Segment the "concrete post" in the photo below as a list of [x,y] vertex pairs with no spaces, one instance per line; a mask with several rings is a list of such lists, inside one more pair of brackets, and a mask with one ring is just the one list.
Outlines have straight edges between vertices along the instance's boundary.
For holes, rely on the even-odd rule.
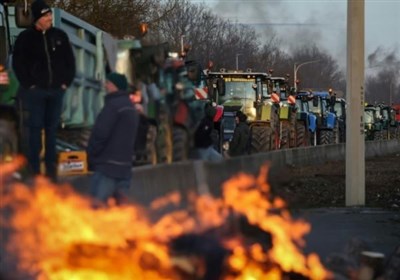
[[347,109],[346,130],[346,206],[361,206],[365,205],[365,150],[364,127],[364,33],[364,0],[348,0],[347,23],[347,85],[346,94],[348,105]]

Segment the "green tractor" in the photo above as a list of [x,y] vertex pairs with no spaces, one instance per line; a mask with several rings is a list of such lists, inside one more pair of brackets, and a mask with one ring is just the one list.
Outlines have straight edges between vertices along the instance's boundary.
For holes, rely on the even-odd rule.
[[[368,137],[366,138],[369,140],[387,140],[396,138],[397,128],[397,124],[395,118],[395,110],[390,106],[383,104],[376,105],[367,105],[365,108],[366,111],[368,111],[368,116],[365,117],[365,126],[367,130]],[[374,113],[374,120],[371,119],[371,114]]]
[[288,77],[271,77],[270,91],[279,95],[280,102],[279,103],[279,149],[293,148],[298,147],[306,146],[310,145],[308,127],[309,129],[309,122],[306,114],[303,112],[301,104],[297,103],[301,100],[297,100],[293,90],[288,83]]
[[[238,110],[242,111],[248,116],[248,120],[250,127],[250,142],[249,153],[254,153],[265,152],[273,150],[305,146],[309,145],[308,136],[308,121],[300,112],[294,96],[290,94],[291,90],[288,84],[288,79],[283,77],[271,77],[271,75],[263,72],[241,71],[227,71],[223,69],[219,72],[208,72],[209,88],[209,93],[212,100],[224,106],[224,116],[225,120],[230,120],[234,118],[234,112]],[[226,134],[232,135],[234,126]],[[229,137],[224,137],[226,141],[229,141]]]
[[374,105],[369,104],[365,106],[364,111],[364,126],[365,140],[373,141],[374,140],[383,140],[384,133],[383,130],[383,126],[381,120],[381,116],[380,109],[379,107]]
[[[230,120],[234,118],[234,112],[240,110],[248,116],[248,120],[250,127],[250,141],[249,153],[253,153],[264,152],[279,148],[279,96],[271,92],[271,81],[269,73],[259,72],[253,72],[249,69],[246,71],[229,71],[222,69],[218,72],[208,72],[207,78],[208,80],[208,92],[211,100],[224,107],[224,118]],[[230,128],[230,136],[234,128],[230,126],[225,126]],[[224,136],[227,143],[231,140]]]
[[11,26],[15,25],[9,12],[10,7],[13,9],[11,1],[0,1],[0,162],[11,161],[16,154],[20,153],[21,147],[20,143],[21,139],[20,135],[21,131],[20,120],[17,108],[15,105],[15,99],[19,85],[17,80],[11,69],[10,56],[11,58],[13,35]]
[[396,113],[393,107],[384,104],[380,104],[382,105],[379,105],[381,114],[383,130],[383,139],[385,140],[396,139],[397,137],[397,127],[398,125],[396,121],[395,116]]

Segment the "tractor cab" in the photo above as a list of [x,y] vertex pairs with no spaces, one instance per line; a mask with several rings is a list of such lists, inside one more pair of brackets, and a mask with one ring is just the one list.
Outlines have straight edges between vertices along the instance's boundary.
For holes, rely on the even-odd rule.
[[229,71],[221,68],[219,72],[209,72],[207,76],[208,82],[208,92],[211,100],[219,105],[223,105],[226,110],[230,112],[229,107],[238,107],[247,115],[249,120],[253,120],[256,119],[256,110],[257,104],[260,104],[264,100],[268,98],[270,93],[267,90],[266,82],[269,77],[268,73],[253,72],[249,69],[246,71]]
[[364,108],[364,126],[365,140],[380,140],[383,138],[382,127],[381,118],[382,120],[379,107],[376,106],[371,104],[367,104]]

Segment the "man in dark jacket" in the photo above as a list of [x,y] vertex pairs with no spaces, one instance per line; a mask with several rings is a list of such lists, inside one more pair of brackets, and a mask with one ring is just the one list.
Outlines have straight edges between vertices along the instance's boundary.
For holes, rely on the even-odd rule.
[[218,161],[223,159],[223,157],[218,151],[214,149],[214,145],[213,132],[215,131],[214,126],[214,118],[217,112],[217,109],[209,103],[206,103],[204,111],[205,111],[205,115],[199,124],[195,132],[194,137],[194,144],[195,148],[193,158],[198,159],[210,161]]
[[229,155],[233,157],[236,156],[244,155],[248,153],[248,146],[250,134],[249,127],[247,123],[247,117],[243,112],[239,111],[237,111],[235,119],[236,123],[236,125],[232,139],[229,145]]
[[42,140],[41,133],[44,128],[45,135],[45,153],[46,175],[53,179],[56,179],[57,164],[56,149],[56,134],[61,115],[63,98],[66,89],[72,82],[75,75],[75,60],[70,42],[66,33],[60,29],[56,28],[52,26],[52,12],[49,6],[41,0],[38,0],[32,3],[31,9],[34,21],[32,27],[27,29],[20,33],[14,45],[13,60],[13,68],[21,86],[22,98],[29,115],[28,117],[29,135],[29,152],[28,157],[30,165],[34,174],[40,174],[40,152],[42,148]]
[[89,169],[94,171],[91,183],[90,192],[92,196],[103,203],[107,202],[108,198],[113,197],[120,203],[124,202],[131,182],[132,170],[132,163],[139,119],[139,114],[135,108],[129,97],[128,87],[128,83],[125,76],[117,73],[111,73],[107,76],[106,87],[107,93],[104,106],[102,110],[98,115],[91,133],[87,149]]

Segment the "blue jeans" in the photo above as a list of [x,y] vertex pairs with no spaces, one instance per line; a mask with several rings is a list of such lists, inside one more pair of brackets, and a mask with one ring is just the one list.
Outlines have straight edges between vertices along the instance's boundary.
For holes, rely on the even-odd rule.
[[28,159],[34,174],[40,174],[40,154],[42,147],[42,140],[41,133],[44,128],[45,135],[45,157],[46,175],[52,178],[56,179],[57,167],[56,138],[57,129],[60,122],[62,109],[63,99],[65,91],[61,89],[48,89],[35,88],[31,89],[28,89],[25,96],[26,104],[29,114],[28,118],[29,134],[29,148]]
[[101,202],[106,203],[109,198],[113,197],[119,205],[127,202],[129,195],[128,195],[131,182],[131,178],[126,179],[114,178],[107,176],[100,172],[95,171],[92,176],[91,180],[90,189],[90,195],[97,200]]
[[210,147],[204,148],[197,148],[196,150],[197,156],[196,158],[201,160],[217,162],[223,159],[223,156],[211,146]]

